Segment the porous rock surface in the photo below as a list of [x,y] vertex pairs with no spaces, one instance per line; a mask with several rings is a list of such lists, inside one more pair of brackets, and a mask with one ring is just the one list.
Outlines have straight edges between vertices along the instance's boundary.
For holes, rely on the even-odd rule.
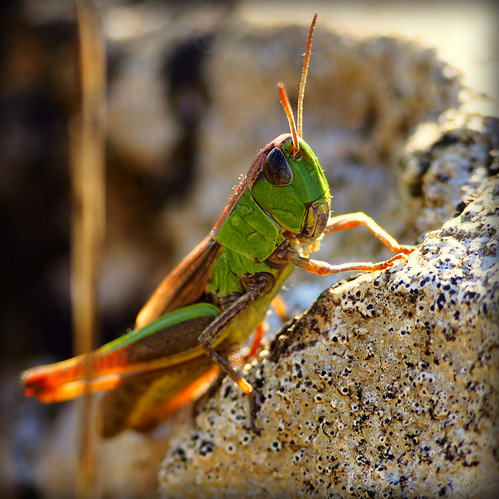
[[[497,158],[492,147],[497,139],[497,122],[477,118],[482,125],[453,127],[445,123],[423,161],[407,175],[414,180],[420,173],[420,219],[415,215],[415,225],[429,223],[432,202],[436,212],[432,223],[439,224],[443,206],[454,203],[456,193],[464,189],[466,196],[457,207],[459,215],[450,219],[439,229],[428,233],[406,263],[383,272],[364,275],[331,287],[302,317],[284,329],[246,374],[247,379],[259,389],[257,425],[262,430],[259,435],[249,430],[248,401],[229,380],[172,442],[160,473],[162,497],[450,497],[496,497],[499,492],[498,420],[499,404],[499,288],[497,248],[498,195]],[[455,171],[467,172],[469,183],[442,191],[439,203],[426,194],[435,178],[431,171],[442,166],[441,156],[454,155],[458,146],[462,166],[468,158],[474,166]],[[455,141],[441,139],[450,132]],[[488,155],[477,154],[481,147],[488,150]]]
[[[153,434],[142,437],[129,432],[104,445],[100,465],[105,497],[156,497],[157,457],[168,453],[160,473],[160,492],[164,497],[329,496],[481,496],[490,495],[498,469],[494,455],[497,396],[497,304],[497,281],[493,269],[496,253],[493,184],[490,151],[497,147],[483,119],[435,123],[440,112],[458,105],[459,82],[450,68],[438,60],[432,51],[395,39],[383,38],[354,43],[323,30],[317,32],[306,100],[305,131],[333,185],[335,213],[363,209],[397,236],[413,227],[413,237],[403,236],[403,242],[414,240],[426,231],[439,229],[460,204],[463,214],[426,238],[407,265],[342,283],[326,292],[303,317],[282,332],[270,348],[250,368],[246,378],[261,390],[256,424],[263,430],[259,436],[248,430],[248,401],[229,380],[213,398],[197,404],[198,415],[192,421],[188,407]],[[224,204],[221,185],[229,196],[230,186],[247,167],[258,149],[286,126],[275,88],[276,80],[284,80],[291,94],[296,92],[306,28],[263,33],[238,29],[243,35],[229,38],[212,53],[208,65],[212,105],[201,127],[202,164],[185,215],[165,215],[165,234],[180,234],[187,247],[178,249],[181,257],[204,235],[219,214],[214,199]],[[39,484],[47,497],[68,497],[74,483],[70,459],[75,447],[67,433],[58,428],[39,449]],[[354,245],[346,245],[340,233],[324,244],[338,263],[352,257],[357,248],[365,248],[370,258],[378,258],[375,238],[354,234]],[[409,147],[402,187],[397,187],[395,168],[409,130],[429,120],[434,140],[418,142],[419,131]],[[406,203],[401,203],[404,189],[410,193]],[[134,286],[112,286],[113,296],[120,289]],[[242,58],[253,46],[256,53]],[[157,221],[146,225],[156,231]],[[152,158],[141,153],[129,157]]]

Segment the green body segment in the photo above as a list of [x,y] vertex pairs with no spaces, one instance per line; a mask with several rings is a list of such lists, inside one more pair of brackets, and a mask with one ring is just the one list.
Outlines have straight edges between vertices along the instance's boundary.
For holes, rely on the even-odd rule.
[[270,307],[272,301],[280,291],[285,282],[294,270],[294,266],[290,265],[279,270],[275,269],[271,269],[271,273],[275,276],[275,281],[272,289],[262,296],[244,311],[242,311],[232,323],[225,330],[222,338],[217,341],[222,347],[240,344],[247,340],[248,338],[262,322],[265,318],[266,314]]
[[274,273],[272,269],[264,262],[255,262],[246,256],[228,248],[224,248],[219,256],[213,270],[212,277],[207,289],[221,297],[226,296],[232,293],[241,293],[244,291],[239,276],[254,274],[260,272],[269,272]]
[[242,293],[243,289],[239,277],[260,272],[271,272],[277,280],[280,274],[264,262],[284,239],[277,226],[296,234],[300,233],[310,216],[309,205],[314,202],[318,206],[329,206],[330,195],[328,183],[316,156],[308,144],[300,137],[299,142],[301,153],[297,159],[293,158],[291,140],[285,141],[279,146],[285,156],[292,173],[292,182],[285,186],[278,186],[271,183],[262,175],[251,188],[245,190],[232,210],[214,234],[214,239],[224,247],[218,257],[207,290],[220,296],[225,296],[231,293]]
[[266,272],[272,274],[275,281],[271,290],[258,298],[248,309],[242,311],[233,323],[229,324],[217,343],[221,343],[227,338],[231,339],[227,343],[238,343],[246,340],[252,332],[264,319],[271,302],[295,267],[291,265],[280,269],[273,268],[263,262],[253,262],[248,258],[230,249],[224,249],[215,266],[209,286],[209,290],[220,296],[225,296],[231,293],[245,293],[238,276],[255,274],[259,272]]
[[290,232],[299,233],[303,225],[307,212],[307,203],[321,201],[328,202],[330,197],[329,186],[322,169],[316,156],[308,144],[300,137],[299,142],[302,155],[299,159],[293,159],[291,152],[292,142],[288,141],[281,146],[293,174],[293,182],[285,187],[273,185],[263,177],[256,182],[251,190],[251,194],[258,204],[276,220],[282,226]]
[[301,153],[297,159],[292,158],[292,140],[282,142],[279,146],[292,170],[292,181],[289,185],[281,186],[274,185],[261,175],[251,188],[245,190],[234,207],[214,234],[215,240],[223,246],[213,269],[207,290],[221,297],[234,293],[244,293],[240,277],[265,272],[272,274],[275,283],[271,290],[258,298],[248,309],[241,312],[232,324],[228,326],[219,340],[220,343],[244,341],[264,318],[271,302],[295,267],[291,265],[278,269],[270,266],[264,261],[273,253],[284,238],[280,231],[283,228],[299,235],[306,224],[307,218],[315,215],[309,209],[310,205],[329,207],[330,197],[328,183],[316,155],[304,140],[299,139]]
[[279,233],[278,229],[269,217],[254,200],[250,192],[247,189],[242,195],[237,204],[217,231],[215,235],[215,240],[225,247],[254,261],[262,262],[271,255],[279,242],[283,241],[283,237]]
[[223,247],[214,266],[208,287],[209,291],[221,297],[234,293],[243,293],[244,290],[239,277],[264,272],[269,272],[277,279],[281,271],[272,268],[263,261],[274,252],[278,244],[284,240],[275,224],[254,200],[249,190],[245,190],[236,204],[218,229],[214,237]]

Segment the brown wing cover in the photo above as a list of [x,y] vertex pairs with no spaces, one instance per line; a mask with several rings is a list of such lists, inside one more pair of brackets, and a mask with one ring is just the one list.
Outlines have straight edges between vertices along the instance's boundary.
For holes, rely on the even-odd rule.
[[168,312],[172,311],[184,306],[198,302],[204,293],[207,284],[211,276],[211,271],[221,247],[209,234],[194,250],[182,260],[179,265],[172,270],[159,285],[143,307],[137,316],[135,328],[141,328]]

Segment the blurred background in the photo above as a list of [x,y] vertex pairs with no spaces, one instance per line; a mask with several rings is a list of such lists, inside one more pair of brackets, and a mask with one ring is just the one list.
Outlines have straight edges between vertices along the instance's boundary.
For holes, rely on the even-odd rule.
[[[106,163],[107,218],[106,245],[99,293],[100,319],[99,344],[108,341],[132,327],[136,313],[160,280],[207,233],[223,209],[240,174],[244,174],[260,147],[288,128],[274,86],[282,79],[296,97],[307,29],[314,12],[320,12],[305,103],[305,137],[316,151],[334,187],[335,212],[366,210],[403,238],[403,218],[390,219],[399,203],[384,199],[392,178],[383,168],[396,168],[405,139],[413,127],[461,103],[468,110],[497,116],[497,9],[492,2],[255,2],[247,1],[199,2],[117,1],[100,2],[107,54],[109,126]],[[68,124],[80,107],[78,35],[74,5],[64,0],[9,0],[0,6],[0,208],[2,297],[0,304],[2,331],[0,338],[0,485],[13,497],[39,497],[31,461],[39,437],[59,409],[23,399],[18,376],[22,369],[72,356],[70,290],[71,185],[69,163]],[[334,261],[370,258],[380,250],[368,241],[358,255],[340,239],[333,245]],[[304,307],[329,283],[320,281],[305,300]],[[384,87],[377,85],[380,75],[393,79]],[[371,96],[381,87],[383,99]],[[402,101],[403,113],[395,114]],[[372,188],[372,198],[363,189]]]

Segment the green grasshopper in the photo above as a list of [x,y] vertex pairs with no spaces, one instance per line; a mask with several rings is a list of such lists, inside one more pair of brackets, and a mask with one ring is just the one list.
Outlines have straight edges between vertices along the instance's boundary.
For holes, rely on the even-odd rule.
[[[227,375],[252,399],[256,390],[232,367],[230,357],[263,321],[272,301],[296,266],[319,276],[355,270],[372,272],[389,268],[397,262],[406,260],[414,247],[401,245],[363,212],[330,217],[331,199],[329,186],[317,157],[302,137],[304,93],[316,20],[316,14],[310,26],[299,91],[297,126],[283,83],[278,84],[280,99],[288,120],[291,133],[279,135],[259,152],[209,235],[163,280],[138,314],[134,330],[101,347],[88,356],[81,356],[54,364],[31,369],[22,374],[27,395],[48,403],[72,399],[89,390],[93,392],[108,390],[101,402],[104,436],[112,436],[127,428],[143,431],[153,428],[181,405],[198,397],[217,376],[217,372]],[[324,234],[354,227],[363,225],[397,255],[381,263],[360,262],[335,265],[308,258],[309,253],[317,250]],[[85,377],[87,361],[90,365],[92,376],[88,381]]]

